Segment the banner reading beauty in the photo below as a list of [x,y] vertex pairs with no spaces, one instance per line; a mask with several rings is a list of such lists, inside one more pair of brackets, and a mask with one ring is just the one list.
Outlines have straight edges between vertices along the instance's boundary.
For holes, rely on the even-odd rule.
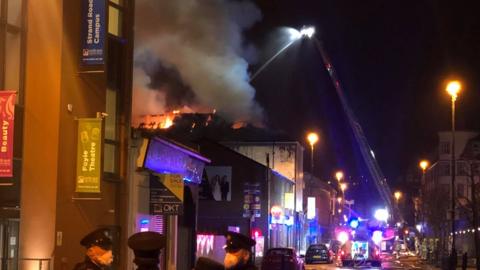
[[102,120],[97,118],[83,118],[78,120],[78,131],[77,154],[77,163],[76,192],[89,193],[100,193],[100,167],[102,128]]
[[1,126],[0,149],[0,177],[13,177],[13,146],[14,124],[14,115],[16,91],[0,91],[0,120]]

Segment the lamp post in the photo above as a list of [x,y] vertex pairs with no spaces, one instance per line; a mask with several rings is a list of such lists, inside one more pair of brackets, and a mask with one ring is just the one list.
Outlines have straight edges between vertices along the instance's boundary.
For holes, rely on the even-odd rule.
[[398,205],[400,198],[401,200],[402,194],[403,196],[402,192],[398,191],[394,192],[394,197],[396,201],[396,202]]
[[311,132],[307,135],[307,139],[310,145],[311,149],[311,173],[313,177],[314,164],[314,160],[313,158],[314,152],[314,146],[318,141],[319,139],[318,134],[314,133],[315,132]]
[[[420,191],[420,196],[421,200],[425,198],[423,197],[426,196],[427,185],[426,180],[426,171],[430,165],[429,161],[427,160],[422,160],[419,162],[419,166],[422,170],[421,186]],[[416,208],[415,215],[415,223],[417,223],[421,220],[422,229],[423,227],[424,215],[422,210],[419,209],[423,209],[423,202],[421,201],[420,200],[417,207],[417,202],[416,200],[415,210]],[[422,205],[419,204],[421,203]]]
[[462,87],[460,81],[452,81],[447,84],[446,90],[451,97],[451,137],[452,135],[451,144],[451,231],[452,239],[451,260],[452,266],[455,261],[456,263],[455,234],[455,180],[456,172],[455,168],[456,166],[455,161],[456,163],[455,150],[455,102]]
[[341,182],[344,177],[344,173],[342,171],[338,171],[335,173],[335,177],[339,183]]

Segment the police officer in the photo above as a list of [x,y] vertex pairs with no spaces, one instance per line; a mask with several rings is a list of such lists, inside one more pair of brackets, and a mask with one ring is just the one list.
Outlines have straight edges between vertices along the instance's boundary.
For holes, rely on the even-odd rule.
[[166,244],[166,240],[165,236],[158,233],[148,231],[150,232],[140,232],[133,235],[129,237],[128,242],[128,246],[133,250],[135,257],[134,262],[137,266],[137,270],[158,270],[159,259],[160,253],[162,248],[165,248]]
[[112,241],[107,235],[107,229],[103,228],[93,231],[85,236],[79,243],[86,248],[86,256],[83,262],[79,263],[75,266],[74,270],[103,270],[108,268],[111,264],[113,260],[112,249]]
[[251,248],[257,243],[252,239],[242,234],[233,232],[227,232],[226,235],[226,244],[225,248],[226,254],[224,259],[224,263],[225,269],[230,270],[257,270],[257,268],[251,261],[251,255],[252,257]]
[[222,264],[211,259],[206,257],[199,257],[197,261],[194,270],[225,270],[225,268]]

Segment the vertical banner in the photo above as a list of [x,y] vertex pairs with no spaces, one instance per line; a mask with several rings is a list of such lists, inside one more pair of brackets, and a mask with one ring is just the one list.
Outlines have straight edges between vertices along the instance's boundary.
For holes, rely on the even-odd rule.
[[16,93],[15,91],[0,91],[0,120],[1,126],[0,149],[0,177],[13,177],[13,152],[14,118],[15,101]]
[[84,65],[100,65],[104,64],[104,49],[106,33],[106,0],[82,0],[83,5],[81,18],[82,22],[81,53],[81,63]]
[[84,118],[78,120],[77,164],[76,188],[75,191],[85,193],[100,193],[101,160],[102,132],[102,119],[94,118]]

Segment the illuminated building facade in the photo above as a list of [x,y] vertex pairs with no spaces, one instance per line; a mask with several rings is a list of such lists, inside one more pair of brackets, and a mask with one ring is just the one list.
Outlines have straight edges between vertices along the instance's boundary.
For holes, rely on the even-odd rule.
[[[1,2],[1,80],[1,90],[16,90],[13,177],[1,177],[0,182],[0,269],[72,269],[74,265],[84,259],[84,249],[78,242],[87,233],[99,227],[108,227],[114,242],[113,250],[116,257],[112,269],[122,269],[126,258],[126,196],[128,192],[125,188],[129,131],[130,100],[132,55],[132,1],[126,0],[89,1],[73,0],[46,0],[38,1],[10,0]],[[97,120],[100,125],[93,133],[82,133],[82,141],[100,139],[85,156],[89,158],[88,169],[99,175],[95,184],[100,192],[79,192],[78,185],[83,176],[79,176],[77,166],[77,144],[80,132],[79,123],[84,118]]]
[[[198,216],[198,232],[203,238],[197,240],[204,243],[206,236],[211,236],[214,246],[219,241],[224,241],[220,236],[230,230],[237,231],[246,235],[250,235],[257,240],[257,246],[255,250],[257,257],[262,257],[267,248],[294,246],[294,237],[295,227],[299,225],[294,222],[294,206],[293,197],[294,183],[289,179],[258,162],[219,143],[202,139],[199,143],[201,154],[211,159],[211,163],[206,166],[203,180],[200,186]],[[207,253],[200,253],[218,260],[222,252],[214,249]],[[222,189],[222,184],[226,180],[229,184],[229,189]]]

